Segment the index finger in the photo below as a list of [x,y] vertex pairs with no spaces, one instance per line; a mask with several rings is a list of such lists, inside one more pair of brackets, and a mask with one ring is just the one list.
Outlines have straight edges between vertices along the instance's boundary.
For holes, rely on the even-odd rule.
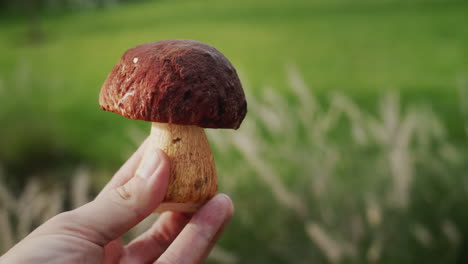
[[168,248],[154,264],[165,263],[201,263],[208,254],[214,244],[219,237],[220,232],[232,216],[234,211],[231,199],[226,194],[218,194],[204,205],[192,218],[179,235],[171,244]]

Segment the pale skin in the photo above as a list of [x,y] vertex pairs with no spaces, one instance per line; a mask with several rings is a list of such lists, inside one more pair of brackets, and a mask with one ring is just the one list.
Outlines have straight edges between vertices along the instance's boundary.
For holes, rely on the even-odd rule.
[[[74,210],[59,214],[40,226],[0,258],[0,263],[129,263],[148,263],[167,264],[200,263],[206,258],[233,214],[233,204],[229,197],[223,194],[216,195],[194,214],[190,215],[173,212],[165,212],[159,218],[147,231],[125,246],[122,242],[121,236],[152,213],[162,201],[167,189],[170,166],[167,156],[161,151],[157,150],[142,161],[146,141],[121,168],[93,201]],[[138,169],[141,161],[143,165]]]

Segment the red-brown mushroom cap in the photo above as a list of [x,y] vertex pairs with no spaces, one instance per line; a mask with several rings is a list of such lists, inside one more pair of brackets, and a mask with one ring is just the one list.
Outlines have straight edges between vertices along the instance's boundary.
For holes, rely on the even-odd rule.
[[165,40],[157,42],[143,44],[127,50],[108,76],[102,87],[99,100],[101,108],[107,111],[114,112],[131,119],[183,125],[194,125],[206,128],[232,128],[237,129],[246,115],[247,105],[241,83],[234,68],[224,55],[213,47],[202,42],[191,40]]

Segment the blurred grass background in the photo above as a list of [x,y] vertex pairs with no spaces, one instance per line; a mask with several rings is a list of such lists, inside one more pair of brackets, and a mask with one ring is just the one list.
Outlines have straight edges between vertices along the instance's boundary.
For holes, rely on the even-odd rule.
[[[67,190],[73,190],[77,168],[88,167],[89,195],[95,194],[150,131],[148,124],[101,111],[98,106],[98,92],[107,75],[126,49],[142,43],[174,38],[196,39],[213,45],[226,55],[237,69],[248,95],[249,111],[245,124],[237,131],[207,131],[213,147],[220,177],[220,189],[233,197],[237,206],[237,215],[220,244],[217,262],[262,263],[415,263],[464,263],[468,261],[467,169],[468,89],[468,2],[433,0],[330,1],[228,0],[146,1],[55,1],[29,2],[25,0],[16,4],[0,2],[0,163],[3,172],[1,178],[12,197],[20,199],[32,180],[47,190],[47,184],[58,184]],[[55,206],[55,212],[78,204],[65,194],[62,207]],[[14,227],[15,210],[3,209]],[[40,221],[30,221],[31,228]]]

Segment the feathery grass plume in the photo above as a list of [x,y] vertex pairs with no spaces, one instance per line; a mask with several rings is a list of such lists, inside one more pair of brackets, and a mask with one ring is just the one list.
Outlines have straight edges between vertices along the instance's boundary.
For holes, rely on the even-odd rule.
[[11,227],[10,214],[7,212],[9,211],[4,208],[0,207],[0,253],[5,252],[14,245],[15,239],[14,241],[14,236]]
[[[236,194],[249,185],[261,184],[272,194],[274,202],[258,194],[250,196],[260,201],[264,199],[268,201],[259,205],[272,207],[268,211],[276,221],[285,221],[291,226],[301,226],[308,239],[313,252],[320,252],[331,264],[348,260],[352,262],[379,262],[382,257],[399,246],[389,226],[406,230],[405,237],[412,236],[427,245],[431,245],[433,229],[443,228],[439,224],[430,226],[417,220],[418,214],[413,207],[420,201],[413,191],[433,179],[445,180],[443,187],[447,192],[453,185],[447,175],[449,171],[456,171],[466,159],[461,155],[460,149],[450,142],[444,125],[429,106],[411,104],[404,108],[400,102],[398,93],[389,93],[377,99],[379,110],[375,112],[369,111],[354,103],[352,99],[344,94],[334,93],[321,104],[304,82],[296,67],[287,67],[291,90],[298,104],[290,103],[288,98],[280,96],[272,87],[266,87],[257,98],[247,92],[249,100],[249,114],[240,129],[234,132],[208,132],[213,147],[219,154],[220,187],[228,180],[230,188],[241,207],[244,201],[251,211],[237,211],[240,225],[256,233],[255,210],[266,210],[249,203]],[[289,235],[287,229],[272,227],[269,234],[273,237],[295,240],[298,236]],[[229,160],[239,164],[226,166],[222,160]],[[445,227],[448,236],[454,237],[451,227]],[[242,156],[239,161],[232,157],[238,155]],[[361,242],[371,238],[371,243]],[[242,255],[237,254],[242,263]],[[253,190],[263,189],[256,186]]]
[[33,178],[27,183],[25,190],[21,194],[18,199],[16,203],[16,213],[18,221],[17,230],[17,235],[19,239],[23,238],[32,230],[36,210],[33,208],[43,208],[42,200],[36,199],[39,194],[41,187],[40,183],[37,179]]
[[4,184],[0,180],[0,233],[1,249],[0,253],[4,252],[22,239],[39,225],[51,217],[61,212],[63,207],[63,200],[60,194],[62,187],[51,188],[42,183],[37,178],[32,177],[18,197],[14,197],[8,190]]
[[451,220],[447,219],[446,219],[442,221],[441,225],[441,229],[443,233],[449,241],[451,243],[456,246],[458,246],[461,240],[461,237],[462,235],[456,226]]
[[90,173],[89,169],[81,165],[75,172],[71,182],[71,200],[72,208],[76,208],[82,206],[90,201],[89,187],[89,183]]
[[[206,130],[216,157],[220,189],[232,197],[238,209],[220,244],[210,256],[210,261],[218,263],[242,263],[246,262],[267,263],[304,263],[311,259],[327,263],[378,263],[388,259],[392,262],[408,262],[408,256],[418,260],[439,262],[454,258],[462,244],[468,226],[462,212],[466,207],[468,184],[464,176],[467,170],[466,144],[453,141],[446,126],[429,105],[413,104],[401,105],[398,93],[388,93],[376,98],[378,109],[374,111],[357,104],[351,97],[341,93],[333,93],[318,101],[294,65],[286,68],[291,94],[286,98],[269,85],[255,96],[249,92],[248,83],[243,79],[249,104],[249,113],[242,127],[236,131]],[[74,207],[89,201],[90,179],[94,172],[79,166],[70,185],[71,192],[65,192],[61,186],[51,187],[32,179],[17,198],[0,183],[0,240],[3,251],[20,239],[37,224],[66,209],[62,201],[69,200]],[[128,238],[134,238],[149,228],[158,217],[154,215],[130,231]],[[131,126],[128,131],[131,140],[138,145],[147,133],[137,126]],[[468,102],[468,91],[460,97],[462,109]],[[436,256],[429,254],[437,244],[441,253]],[[415,256],[399,254],[408,251],[414,252]],[[468,118],[463,125],[468,127]]]
[[412,229],[413,233],[413,235],[418,242],[425,247],[431,247],[433,244],[434,243],[433,238],[429,230],[419,223],[415,223]]
[[342,243],[335,240],[322,228],[316,223],[311,222],[306,224],[306,230],[308,235],[324,253],[330,263],[338,263],[342,260],[344,252],[343,251]]
[[[247,141],[248,138],[243,135],[239,136],[234,135],[233,142],[236,146],[246,158],[252,168],[256,171],[258,176],[271,187],[272,192],[281,204],[295,211],[300,217],[305,218],[307,214],[307,210],[306,207],[300,199],[286,188],[279,179],[275,171],[270,169],[270,167],[261,157],[261,153],[257,150],[257,146],[262,143],[259,140],[255,143]],[[248,128],[253,126],[248,122],[244,126]],[[254,139],[254,132],[252,132],[249,137]]]
[[10,193],[6,187],[2,183],[4,176],[3,168],[0,163],[0,254],[4,252],[14,245],[14,236],[13,232],[11,228],[11,221],[9,211],[12,205],[13,200]]
[[238,259],[237,256],[232,253],[228,251],[227,251],[219,246],[215,246],[210,253],[208,257],[208,260],[216,263],[227,264],[233,264],[238,263]]
[[10,210],[13,206],[14,199],[8,189],[2,184],[1,183],[1,178],[3,177],[0,177],[0,208],[4,208],[6,210]]
[[376,201],[376,199],[372,197],[372,198],[369,197],[366,202],[367,206],[366,207],[366,219],[371,228],[378,228],[378,227],[382,222],[382,213],[381,208]]
[[286,67],[286,69],[288,74],[288,78],[290,83],[290,87],[292,88],[295,93],[297,98],[299,101],[299,107],[302,111],[298,112],[298,114],[303,123],[307,124],[310,119],[310,117],[314,115],[316,110],[319,106],[317,100],[311,92],[312,91],[306,84],[304,80],[300,74],[299,71],[295,65],[291,64]]
[[51,218],[56,215],[66,210],[64,207],[63,201],[66,199],[64,190],[59,186],[58,186],[53,189],[53,190],[48,192],[48,201],[47,206],[41,213],[40,218],[40,222],[43,223]]
[[409,196],[409,189],[412,181],[413,175],[412,155],[410,153],[408,148],[414,132],[414,127],[417,123],[418,118],[416,113],[410,113],[405,116],[403,120],[399,121],[399,102],[396,96],[392,95],[387,98],[389,106],[383,107],[384,125],[389,133],[387,137],[387,144],[390,148],[389,158],[391,174],[393,178],[393,187],[390,198],[393,203],[398,207],[403,208],[407,207]]
[[372,241],[369,248],[368,249],[366,254],[366,258],[369,263],[378,263],[381,257],[382,247],[382,241],[379,239]]

